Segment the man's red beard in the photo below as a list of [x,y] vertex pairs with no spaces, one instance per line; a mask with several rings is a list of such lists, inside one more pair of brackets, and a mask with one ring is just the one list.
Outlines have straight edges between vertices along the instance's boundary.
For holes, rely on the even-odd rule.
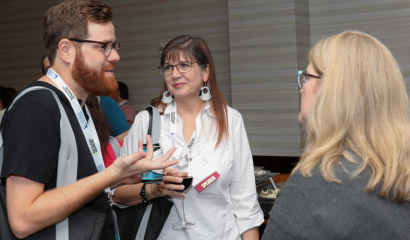
[[103,69],[99,70],[93,69],[86,64],[81,49],[77,49],[77,54],[75,58],[71,74],[73,78],[88,94],[96,96],[110,96],[114,95],[118,88],[118,84],[114,76],[108,76],[105,74],[105,70],[110,69],[114,69],[115,64],[111,63],[105,65]]

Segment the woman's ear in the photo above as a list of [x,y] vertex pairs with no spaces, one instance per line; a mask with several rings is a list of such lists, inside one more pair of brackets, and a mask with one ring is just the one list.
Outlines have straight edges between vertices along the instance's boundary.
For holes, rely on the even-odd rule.
[[207,82],[209,78],[209,64],[207,64],[207,66],[205,70],[203,70],[203,82]]

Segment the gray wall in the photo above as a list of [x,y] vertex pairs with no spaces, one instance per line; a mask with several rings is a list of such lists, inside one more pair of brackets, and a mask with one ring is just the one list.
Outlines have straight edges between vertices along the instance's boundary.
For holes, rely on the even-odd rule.
[[388,47],[400,65],[407,84],[410,84],[410,1],[406,0],[336,0],[309,0],[312,45],[321,37],[347,30],[358,30],[369,34],[377,38]]
[[298,91],[295,79],[298,59],[298,42],[309,40],[300,38],[302,34],[296,29],[295,6],[295,1],[283,0],[270,1],[260,0],[247,1],[243,0],[228,0],[229,12],[229,30],[231,65],[232,106],[240,111],[244,119],[253,154],[265,156],[273,155],[280,156],[298,156],[300,152],[300,137],[299,124],[297,120],[299,109]]
[[[319,39],[325,36],[346,30],[359,30],[370,34],[381,40],[391,50],[401,66],[406,80],[410,81],[410,2],[406,0],[385,1],[363,0],[199,0],[192,1],[183,0],[102,0],[113,8],[117,39],[122,42],[121,53],[121,60],[116,67],[116,78],[128,84],[132,103],[137,108],[145,107],[153,97],[158,96],[163,79],[158,70],[160,51],[160,45],[181,34],[187,34],[203,37],[209,45],[216,65],[217,77],[224,95],[229,105],[240,111],[244,119],[253,154],[264,156],[299,156],[303,143],[297,118],[300,98],[296,83],[296,73],[298,69],[305,69],[308,63],[306,57],[310,47]],[[2,74],[0,85],[22,89],[29,83],[41,77],[40,60],[45,51],[42,41],[42,24],[45,11],[60,0],[14,0],[0,2],[0,70]]]

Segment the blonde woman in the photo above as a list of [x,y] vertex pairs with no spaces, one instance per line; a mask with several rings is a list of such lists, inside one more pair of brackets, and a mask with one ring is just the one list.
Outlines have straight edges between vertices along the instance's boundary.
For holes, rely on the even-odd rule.
[[405,84],[397,62],[387,48],[375,38],[360,32],[346,31],[321,40],[311,51],[309,57],[310,62],[305,72],[299,72],[298,80],[301,96],[301,108],[299,120],[305,127],[307,134],[306,148],[287,183],[281,191],[270,214],[270,218],[263,239],[410,239],[410,145],[410,123],[409,102]]

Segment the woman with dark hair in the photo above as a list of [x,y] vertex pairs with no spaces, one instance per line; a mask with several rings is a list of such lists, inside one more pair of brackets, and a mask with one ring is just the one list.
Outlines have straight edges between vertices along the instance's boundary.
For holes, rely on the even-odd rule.
[[[158,239],[196,239],[224,239],[259,239],[258,227],[264,220],[256,195],[252,156],[243,121],[239,112],[228,107],[217,82],[214,63],[208,47],[201,37],[181,36],[171,40],[162,51],[159,70],[165,79],[160,96],[152,100],[151,104],[161,112],[161,127],[160,144],[164,152],[172,147],[178,147],[173,156],[181,161],[176,166],[165,170],[162,184],[142,184],[122,186],[115,192],[114,201],[120,204],[131,206],[159,197],[169,196],[174,205]],[[148,111],[143,111],[138,114],[121,151],[121,155],[136,151],[138,138],[145,138],[149,121]],[[181,220],[184,211],[181,205],[181,198],[184,198],[186,221],[197,222],[193,228],[187,227],[179,231],[173,230],[173,224]],[[186,175],[193,176],[192,188],[183,193],[184,186],[180,184]],[[140,191],[145,189],[146,199],[140,199]]]
[[50,67],[50,63],[48,58],[47,55],[44,55],[42,58],[41,62],[41,66],[42,74],[45,75],[46,75],[48,70]]
[[15,96],[17,95],[17,91],[13,88],[10,87],[8,88],[0,86],[0,124],[6,109],[12,101]]
[[[99,100],[96,96],[89,95],[86,100],[86,104],[88,108],[94,123],[100,143],[103,156],[104,163],[106,167],[109,167],[116,159],[119,155],[117,156],[114,149],[117,148],[119,149],[123,143],[111,136],[113,135],[112,130],[105,115],[102,111]],[[116,144],[116,146],[112,146],[112,143]],[[110,137],[113,140],[110,143]],[[114,141],[118,142],[117,145]]]
[[5,99],[8,99],[7,89],[4,87],[0,86],[0,124],[2,119],[2,118],[5,112],[7,106],[8,105],[3,102],[8,101]]

